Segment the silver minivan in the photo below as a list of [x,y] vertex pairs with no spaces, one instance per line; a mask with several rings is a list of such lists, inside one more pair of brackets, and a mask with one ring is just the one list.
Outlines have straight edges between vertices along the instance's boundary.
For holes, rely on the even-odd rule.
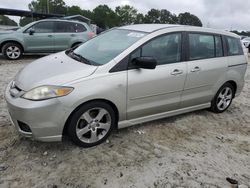
[[244,55],[239,36],[229,32],[189,26],[158,24],[144,24],[119,27],[109,30],[77,47],[39,59],[28,65],[20,71],[7,87],[5,95],[9,112],[12,120],[17,129],[22,135],[44,141],[60,141],[63,136],[68,136],[77,144],[84,147],[94,146],[104,141],[110,134],[113,129],[126,127],[132,125],[192,111],[207,108],[216,113],[224,112],[230,105],[233,99],[241,93],[244,83],[244,77],[247,66],[247,60]]

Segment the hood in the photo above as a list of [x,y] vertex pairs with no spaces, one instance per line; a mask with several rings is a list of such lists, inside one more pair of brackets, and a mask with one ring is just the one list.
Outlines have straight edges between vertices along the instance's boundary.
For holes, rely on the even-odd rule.
[[97,68],[97,66],[88,65],[77,61],[67,56],[64,51],[56,54],[50,55],[39,59],[31,63],[21,70],[16,76],[14,80],[16,85],[22,90],[27,91],[33,88],[43,85],[63,85],[71,81],[75,80],[89,76],[94,73]]

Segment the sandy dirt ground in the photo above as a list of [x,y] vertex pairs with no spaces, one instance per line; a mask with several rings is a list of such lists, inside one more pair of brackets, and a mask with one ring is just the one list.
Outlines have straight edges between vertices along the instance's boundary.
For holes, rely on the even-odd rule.
[[226,178],[233,178],[246,187],[250,185],[250,69],[249,65],[244,89],[239,97],[235,98],[231,106],[224,114],[214,114],[206,110],[199,111],[139,125],[114,132],[107,142],[96,147],[85,149],[76,146],[69,141],[54,143],[43,143],[20,137],[9,121],[4,96],[4,90],[7,84],[18,71],[37,57],[31,56],[18,61],[6,61],[0,56],[0,188],[11,187],[22,188],[37,187],[59,188],[63,187],[78,188],[98,188],[102,187],[113,188],[142,188],[195,187],[231,187]]

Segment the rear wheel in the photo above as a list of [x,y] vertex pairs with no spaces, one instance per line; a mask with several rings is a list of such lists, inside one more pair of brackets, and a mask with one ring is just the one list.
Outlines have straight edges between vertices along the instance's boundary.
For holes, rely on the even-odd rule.
[[235,89],[234,88],[230,83],[225,83],[219,90],[215,96],[211,103],[211,111],[215,112],[216,113],[221,113],[228,109],[228,108],[231,104],[235,93]]
[[22,47],[18,44],[17,43],[9,42],[10,43],[6,43],[3,47],[3,48],[2,52],[5,57],[10,60],[15,60],[19,59],[22,55],[23,51],[22,52]]
[[72,141],[78,145],[84,147],[91,147],[99,144],[105,141],[115,126],[116,121],[115,120],[115,113],[111,106],[104,102],[100,102],[98,101],[96,102],[91,102],[84,105],[79,108],[74,112],[69,121],[68,132],[69,135]]

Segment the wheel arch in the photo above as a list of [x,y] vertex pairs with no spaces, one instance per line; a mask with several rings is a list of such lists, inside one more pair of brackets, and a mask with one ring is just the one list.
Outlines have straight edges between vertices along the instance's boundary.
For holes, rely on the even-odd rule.
[[235,98],[235,94],[237,91],[237,83],[235,81],[231,80],[230,80],[225,83],[229,83],[233,86],[234,90],[234,96]]
[[23,53],[24,51],[24,47],[22,43],[18,41],[14,40],[7,40],[3,42],[0,44],[0,50],[2,53],[3,47],[4,45],[8,43],[16,43],[21,46]]
[[117,124],[118,126],[119,116],[119,112],[117,107],[112,101],[105,99],[101,99],[101,98],[99,99],[93,99],[85,102],[79,105],[71,112],[66,121],[64,125],[62,135],[65,136],[67,135],[67,129],[69,125],[69,121],[72,116],[74,112],[84,105],[91,102],[104,102],[110,105],[114,111],[115,112],[116,124],[115,130],[116,129],[118,128]]

